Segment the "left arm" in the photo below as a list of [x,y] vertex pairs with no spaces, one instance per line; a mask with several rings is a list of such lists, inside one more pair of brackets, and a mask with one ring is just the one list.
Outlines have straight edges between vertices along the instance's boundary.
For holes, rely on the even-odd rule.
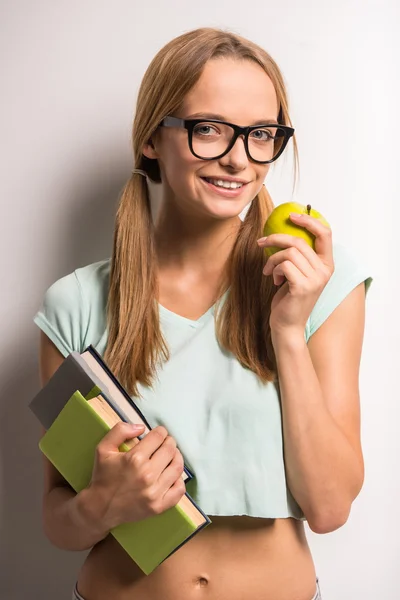
[[281,249],[270,255],[263,271],[264,275],[271,275],[276,286],[280,286],[272,300],[269,324],[276,358],[281,397],[285,464],[288,486],[303,511],[311,529],[318,533],[331,532],[346,523],[353,501],[361,490],[364,477],[364,468],[360,437],[360,409],[358,380],[365,321],[365,284],[361,283],[342,301],[306,343],[304,333],[307,320],[319,296],[335,270],[331,228],[309,214],[289,216],[298,226],[308,229],[315,237],[315,249],[296,235],[274,234],[257,240],[260,246],[274,246]]
[[363,282],[350,293],[311,337],[307,345],[303,332],[296,335],[271,334],[277,361],[282,407],[284,442],[284,453],[288,486],[304,513],[311,529],[317,533],[326,533],[341,527],[347,520],[353,501],[361,490],[364,477],[364,468],[360,437],[360,409],[358,379],[364,329],[365,311],[365,286]]

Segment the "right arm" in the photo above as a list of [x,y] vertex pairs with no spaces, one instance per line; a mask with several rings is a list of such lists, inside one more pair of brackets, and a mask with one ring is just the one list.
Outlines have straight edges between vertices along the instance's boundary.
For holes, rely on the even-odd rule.
[[[175,442],[164,427],[159,426],[151,431],[135,446],[127,452],[119,452],[118,448],[125,441],[144,433],[144,426],[136,430],[132,424],[120,423],[113,427],[97,446],[91,483],[77,494],[47,458],[43,455],[44,467],[44,487],[42,511],[43,529],[48,539],[57,547],[67,550],[87,550],[106,537],[112,528],[123,522],[137,521],[162,512],[177,504],[186,491],[182,476],[184,465],[183,458]],[[40,376],[43,387],[65,359],[52,341],[41,330],[40,345]]]

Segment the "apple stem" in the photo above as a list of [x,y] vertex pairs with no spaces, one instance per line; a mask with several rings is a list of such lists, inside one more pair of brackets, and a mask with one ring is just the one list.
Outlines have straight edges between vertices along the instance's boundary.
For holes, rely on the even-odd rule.
[[308,204],[307,207],[307,214],[310,215],[311,208],[311,204]]

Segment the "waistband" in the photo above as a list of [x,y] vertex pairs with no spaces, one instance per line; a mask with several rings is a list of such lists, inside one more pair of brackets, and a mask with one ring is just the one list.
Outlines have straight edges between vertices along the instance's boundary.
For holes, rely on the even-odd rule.
[[[322,600],[319,583],[319,578],[317,577],[316,581],[316,585],[317,589],[315,594],[311,600]],[[77,583],[76,582],[72,595],[72,600],[85,600],[80,594],[78,591],[77,587]]]

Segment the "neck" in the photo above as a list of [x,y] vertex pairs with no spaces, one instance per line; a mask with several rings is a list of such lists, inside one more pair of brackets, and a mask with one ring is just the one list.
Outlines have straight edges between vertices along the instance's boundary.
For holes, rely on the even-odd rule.
[[162,210],[158,216],[155,226],[156,251],[160,270],[171,269],[201,274],[222,272],[236,239],[241,223],[240,217],[223,220],[212,219],[196,216],[191,217],[175,211]]

